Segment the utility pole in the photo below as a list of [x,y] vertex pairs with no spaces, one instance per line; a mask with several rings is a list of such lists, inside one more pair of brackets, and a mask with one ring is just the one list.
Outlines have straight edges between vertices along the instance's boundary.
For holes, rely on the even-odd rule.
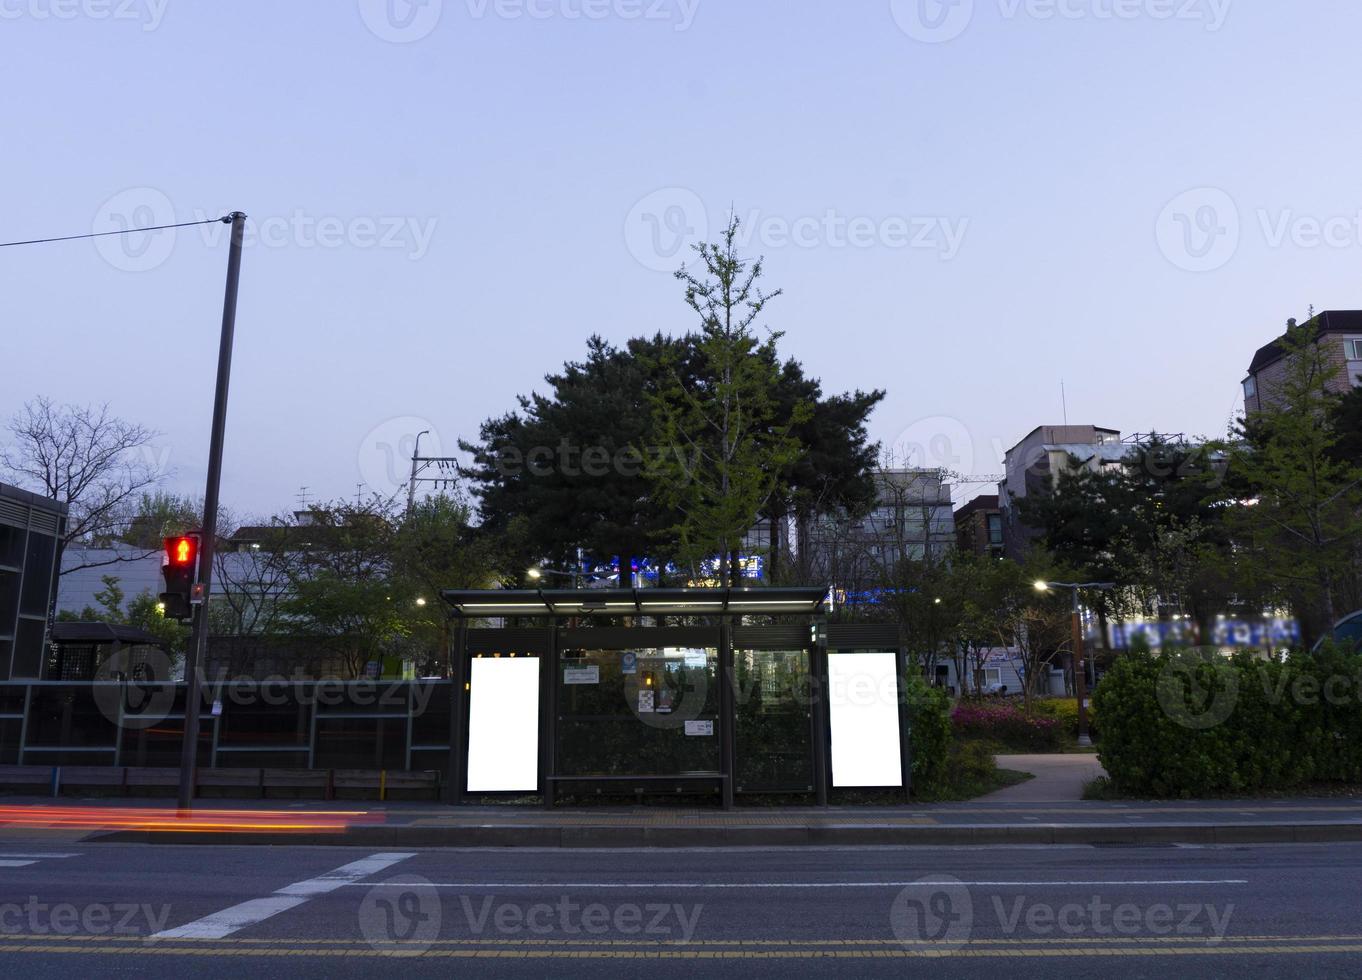
[[186,699],[178,800],[180,814],[186,817],[192,804],[200,718],[200,670],[206,656],[208,629],[208,606],[216,541],[223,449],[245,219],[246,215],[238,210],[223,218],[222,222],[231,224],[231,233],[209,451],[196,603],[194,607],[192,634],[185,661]]
[[407,505],[407,512],[409,513],[414,505],[414,498],[418,472],[418,463],[420,447],[420,443],[422,436],[429,434],[429,430],[424,430],[417,434],[411,464],[411,474],[409,482],[409,491]]
[[1078,745],[1085,747],[1092,745],[1088,722],[1087,689],[1079,594],[1080,589],[1110,590],[1116,587],[1115,583],[1066,583],[1037,581],[1034,588],[1043,592],[1055,588],[1068,588],[1071,592],[1072,598],[1071,621],[1075,694],[1078,702]]

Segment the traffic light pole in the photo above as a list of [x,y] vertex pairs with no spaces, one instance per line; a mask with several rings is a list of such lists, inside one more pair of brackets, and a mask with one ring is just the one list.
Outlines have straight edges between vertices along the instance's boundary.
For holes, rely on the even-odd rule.
[[206,658],[208,630],[208,606],[216,541],[222,461],[245,218],[243,212],[233,212],[222,220],[231,224],[231,233],[206,483],[198,581],[202,586],[201,600],[194,608],[192,634],[185,661],[186,698],[178,800],[180,813],[186,816],[192,804],[200,722],[201,666]]

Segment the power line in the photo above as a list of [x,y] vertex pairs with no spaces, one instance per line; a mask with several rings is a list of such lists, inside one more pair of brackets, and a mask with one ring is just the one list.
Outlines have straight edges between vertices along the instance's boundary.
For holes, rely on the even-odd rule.
[[218,218],[157,226],[143,227],[97,233],[49,238],[34,240],[0,243],[0,247],[7,247],[50,243],[138,233],[181,228],[216,223],[231,223],[231,215]]

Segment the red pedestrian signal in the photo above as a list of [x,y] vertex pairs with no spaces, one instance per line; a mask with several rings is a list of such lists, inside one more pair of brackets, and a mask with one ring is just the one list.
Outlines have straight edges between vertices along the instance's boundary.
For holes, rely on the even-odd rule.
[[197,535],[182,535],[181,537],[165,538],[166,563],[175,566],[193,566],[197,561],[199,540]]
[[163,574],[166,590],[160,597],[166,618],[185,620],[192,619],[193,594],[198,580],[198,566],[200,537],[197,533],[164,538]]

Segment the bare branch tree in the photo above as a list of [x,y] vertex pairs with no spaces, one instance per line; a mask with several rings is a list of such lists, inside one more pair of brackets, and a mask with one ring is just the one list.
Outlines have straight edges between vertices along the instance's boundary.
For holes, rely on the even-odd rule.
[[[143,452],[158,433],[110,415],[108,404],[86,406],[58,405],[41,396],[25,405],[7,424],[13,441],[0,452],[0,468],[17,483],[65,503],[69,509],[66,530],[59,542],[59,557],[73,543],[113,536],[124,528],[142,494],[159,483],[163,475]],[[59,570],[63,575],[92,565],[81,564]]]

